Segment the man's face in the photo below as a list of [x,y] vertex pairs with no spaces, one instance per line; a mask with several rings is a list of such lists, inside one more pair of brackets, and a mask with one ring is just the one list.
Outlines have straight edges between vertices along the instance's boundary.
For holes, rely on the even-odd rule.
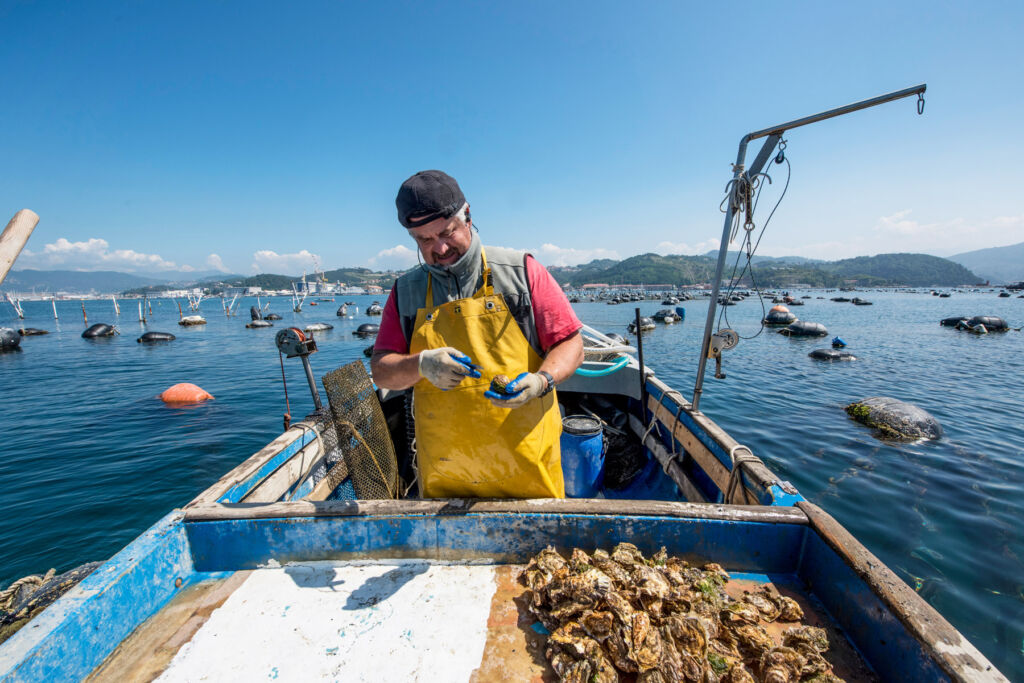
[[425,262],[430,265],[449,266],[455,263],[468,250],[472,239],[470,226],[463,222],[457,215],[450,218],[439,218],[424,225],[407,230],[416,241]]

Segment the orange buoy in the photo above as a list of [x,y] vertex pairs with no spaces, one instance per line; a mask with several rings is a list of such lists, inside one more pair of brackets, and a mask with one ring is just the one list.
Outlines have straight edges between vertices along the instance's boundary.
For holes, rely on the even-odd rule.
[[166,403],[194,403],[204,401],[215,397],[196,385],[189,383],[181,383],[172,386],[159,395],[159,398]]
[[769,309],[773,312],[786,313],[790,312],[786,306],[782,305],[776,305]]

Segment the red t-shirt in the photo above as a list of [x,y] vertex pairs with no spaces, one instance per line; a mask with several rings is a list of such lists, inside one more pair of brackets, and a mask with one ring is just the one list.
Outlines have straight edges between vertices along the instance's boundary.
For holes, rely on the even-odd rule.
[[[545,353],[553,346],[579,330],[582,326],[559,285],[546,269],[529,254],[525,261],[535,323],[540,343]],[[375,351],[391,351],[399,353],[408,353],[408,343],[403,333],[397,307],[394,286],[385,305],[378,335],[375,344]]]

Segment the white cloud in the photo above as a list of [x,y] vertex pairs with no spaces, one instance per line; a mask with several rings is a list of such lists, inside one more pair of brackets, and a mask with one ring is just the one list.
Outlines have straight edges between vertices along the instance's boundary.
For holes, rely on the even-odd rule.
[[371,267],[393,270],[404,270],[416,264],[417,262],[417,252],[401,244],[399,244],[393,247],[379,251],[375,256],[369,259],[369,263]]
[[692,245],[684,242],[679,242],[663,241],[658,243],[656,250],[659,254],[670,255],[668,254],[681,255],[703,255],[709,251],[718,249],[720,240],[712,238],[704,241],[698,242]]
[[219,255],[215,253],[211,253],[206,260],[206,265],[209,267],[222,272],[228,272],[228,271]]
[[280,254],[271,250],[257,250],[253,255],[252,271],[259,273],[270,273],[294,275],[304,272],[312,272],[319,257],[306,250],[290,254]]
[[602,248],[590,249],[580,249],[560,247],[550,243],[546,243],[536,250],[529,250],[544,266],[574,266],[589,262],[596,259],[621,259],[616,251]]
[[115,270],[131,272],[171,270],[180,269],[173,261],[167,260],[156,254],[148,254],[128,249],[110,250],[108,241],[98,238],[91,238],[85,241],[73,242],[65,238],[58,238],[55,242],[46,244],[41,252],[34,252],[28,249],[24,250],[19,260],[19,267],[51,269],[55,268],[88,271],[93,270]]

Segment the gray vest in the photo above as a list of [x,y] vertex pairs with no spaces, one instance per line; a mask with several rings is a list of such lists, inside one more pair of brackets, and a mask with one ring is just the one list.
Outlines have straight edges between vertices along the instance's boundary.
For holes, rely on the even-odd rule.
[[[428,274],[432,281],[433,305],[438,306],[449,301],[471,297],[483,284],[482,262],[480,256],[481,245],[478,236],[474,231],[471,246],[459,261],[448,268],[423,264],[398,278],[395,288],[396,302],[402,328],[407,344],[411,338],[418,310],[424,307],[427,290]],[[501,294],[528,342],[540,356],[544,356],[536,329],[525,261],[526,252],[497,247],[486,247],[485,253],[495,293]]]

